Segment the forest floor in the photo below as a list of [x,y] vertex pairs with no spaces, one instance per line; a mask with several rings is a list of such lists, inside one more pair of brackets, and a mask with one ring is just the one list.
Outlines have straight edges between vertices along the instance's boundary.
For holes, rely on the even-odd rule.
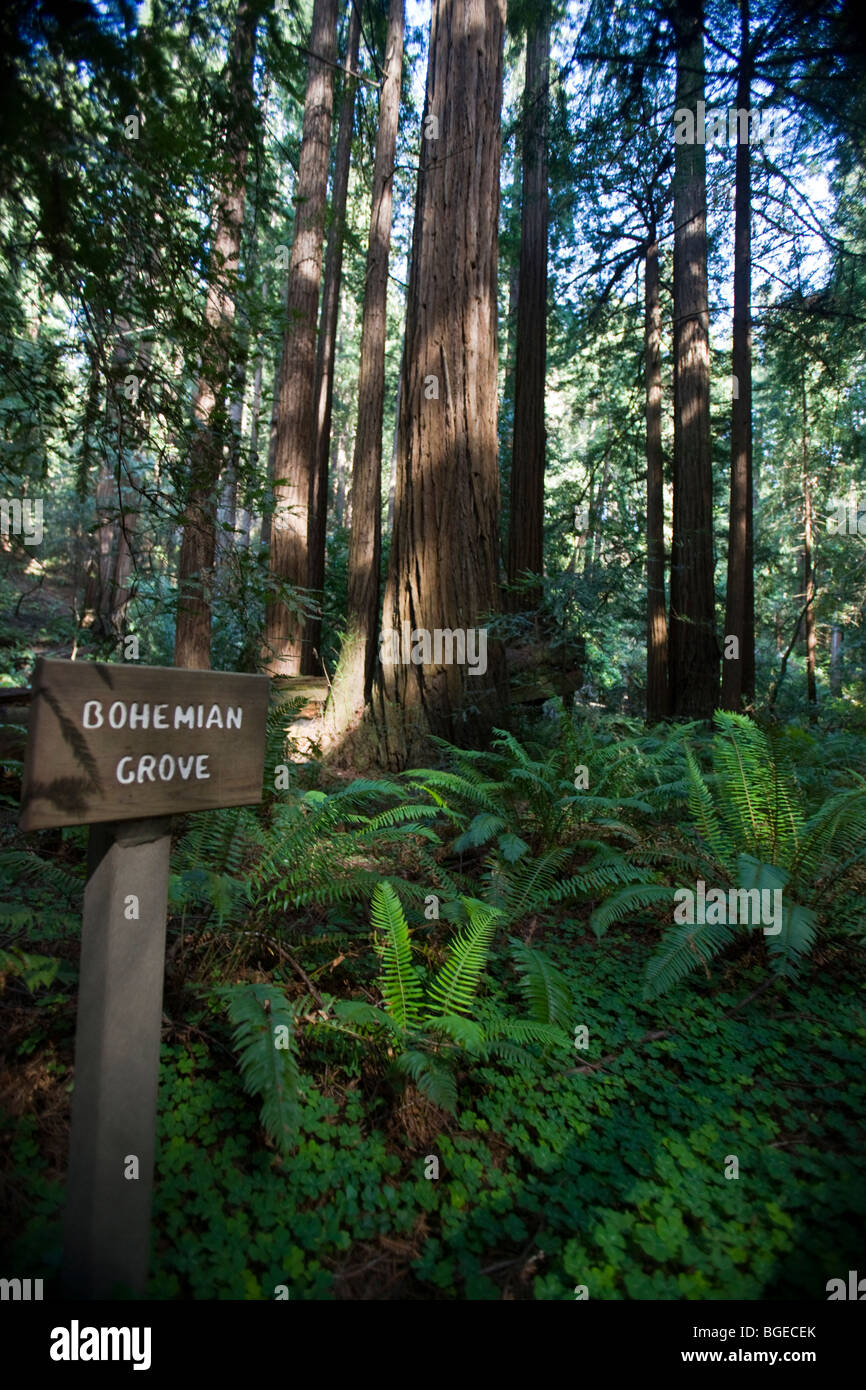
[[[178,824],[171,877],[149,1297],[160,1299],[575,1299],[825,1299],[827,1282],[858,1266],[866,1207],[866,1109],[863,915],[866,887],[861,867],[794,978],[773,977],[760,935],[723,951],[658,999],[645,996],[646,969],[670,925],[655,907],[637,907],[598,938],[589,923],[604,894],[588,888],[576,901],[518,898],[533,877],[557,884],[594,854],[619,873],[634,849],[685,846],[689,832],[679,737],[597,713],[579,735],[608,789],[572,829],[574,752],[569,721],[538,720],[535,762],[519,742],[503,743],[488,782],[469,781],[480,754],[462,754],[462,791],[482,799],[427,838],[392,805],[393,784],[328,778],[309,769],[311,790],[260,812],[212,812]],[[6,1270],[57,1283],[69,1129],[86,827],[23,836],[16,825],[21,765],[11,761],[0,789],[0,1110],[7,1133],[0,1162],[0,1238]],[[542,950],[567,983],[571,1009],[558,1041],[481,1059],[457,1053],[456,1104],[450,1113],[395,1071],[387,1050],[334,1035],[316,1022],[335,999],[378,999],[367,884],[388,876],[405,894],[417,960],[438,966],[453,939],[451,923],[423,917],[431,877],[444,901],[455,891],[512,905],[491,949],[481,996],[508,1011],[519,994],[505,939],[509,934]],[[299,1110],[294,1147],[285,1153],[272,1142],[242,1081],[225,1006],[225,989],[264,983],[298,1008]],[[864,769],[862,734],[788,732],[810,808]],[[58,640],[62,597],[49,588],[22,606],[21,655]],[[254,878],[260,834],[279,851],[273,881]],[[651,769],[667,810],[641,810],[640,769]],[[238,861],[231,847],[245,828],[252,836]],[[694,737],[705,766],[714,754]],[[487,797],[502,814],[477,810]]]
[[[827,1281],[858,1265],[866,1204],[862,1167],[866,1089],[862,1066],[866,1005],[845,961],[828,959],[795,989],[774,990],[743,1004],[762,977],[759,964],[692,987],[685,999],[648,1010],[635,1002],[648,949],[644,932],[627,932],[602,952],[580,922],[564,918],[544,943],[572,983],[577,1016],[589,1029],[589,1048],[508,1070],[487,1066],[461,1078],[459,1114],[451,1118],[414,1094],[400,1102],[379,1076],[357,1075],[309,1054],[298,1149],[287,1162],[264,1143],[217,1022],[198,1011],[185,1015],[169,978],[162,1058],[151,1297],[271,1298],[285,1284],[292,1298],[571,1299],[580,1285],[602,1299],[822,1299]],[[75,1006],[75,941],[51,947],[67,964],[50,997],[32,1001],[10,983],[2,1002],[4,1070],[0,1101],[13,1130],[2,1172],[5,1244],[17,1269],[57,1275]],[[427,1179],[431,1157],[439,1160],[439,1178]]]

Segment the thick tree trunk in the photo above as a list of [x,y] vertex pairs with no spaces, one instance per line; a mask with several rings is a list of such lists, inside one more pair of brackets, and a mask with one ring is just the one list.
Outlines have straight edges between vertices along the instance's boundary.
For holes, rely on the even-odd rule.
[[[347,200],[354,116],[356,81],[346,75],[339,117],[331,206],[332,218],[325,264],[321,321],[317,353],[315,389],[315,461],[309,517],[309,561],[308,588],[320,599],[324,583],[328,496],[328,484],[336,338],[341,283]],[[306,621],[302,657],[302,673],[316,675],[321,673],[321,616],[317,613]],[[345,67],[354,72],[357,66],[360,32],[359,7],[351,3]]]
[[[710,719],[717,699],[719,684],[719,650],[715,628],[715,616],[709,378],[709,333],[706,222],[706,164],[702,130],[695,130],[695,142],[676,144],[674,191],[674,299],[675,417],[673,525],[670,595],[669,673],[672,713],[684,716]],[[676,106],[696,112],[704,97],[703,0],[688,0],[674,9],[677,62]]]
[[661,324],[659,286],[658,245],[653,228],[646,253],[645,266],[645,374],[646,408],[647,510],[647,718],[651,722],[664,718],[668,711],[667,631],[664,575],[665,571],[661,369],[660,362]]
[[[518,285],[513,446],[510,495],[511,499],[507,572],[509,584],[514,586],[524,572],[543,573],[544,482],[546,442],[545,415],[548,201],[547,154],[547,114],[550,50],[550,21],[546,5],[527,41],[523,126],[523,177],[520,256]],[[516,609],[534,608],[541,602],[542,590],[538,585],[529,590],[510,593],[510,605]]]
[[382,440],[384,405],[387,289],[392,213],[393,176],[398,124],[402,66],[404,17],[403,0],[390,0],[384,81],[381,90],[366,275],[358,388],[359,405],[352,474],[353,521],[349,541],[347,603],[347,628],[331,695],[336,728],[343,731],[353,723],[369,699],[376,655],[379,608],[379,581],[381,557],[381,500]]
[[484,617],[500,607],[497,569],[499,494],[497,462],[497,249],[504,0],[434,0],[407,314],[394,523],[383,617],[383,754],[395,768],[422,748],[430,732],[462,741],[482,739],[501,709],[505,664],[499,644],[488,644]]
[[[273,580],[298,590],[308,587],[308,528],[315,460],[315,414],[314,391],[317,325],[326,203],[333,96],[337,0],[314,0],[302,139],[295,196],[297,208],[288,284],[287,321],[283,345],[272,478],[275,504],[270,524],[270,567]],[[301,672],[303,623],[299,615],[280,598],[270,598],[266,608],[262,666],[272,675],[293,675]]]
[[205,315],[200,376],[194,406],[196,429],[190,455],[190,481],[185,510],[178,574],[178,602],[174,657],[176,667],[210,668],[211,603],[216,539],[216,516],[219,480],[223,462],[223,447],[228,425],[224,401],[229,387],[232,330],[235,314],[235,295],[244,214],[246,169],[253,101],[253,67],[258,9],[253,0],[239,0],[230,66],[233,107],[225,142],[226,170],[225,184],[217,195],[215,237]]
[[[749,552],[752,504],[751,485],[752,452],[751,319],[750,291],[751,273],[751,170],[749,142],[739,137],[736,152],[735,185],[734,293],[732,367],[735,386],[732,403],[730,508],[728,549],[725,639],[736,638],[735,654],[724,659],[722,669],[721,707],[728,710],[740,711],[744,698],[750,703],[754,695],[754,587],[747,582],[753,559]],[[741,0],[741,39],[737,110],[750,108],[751,62],[749,46],[749,0]],[[748,671],[746,660],[747,648],[752,653]]]

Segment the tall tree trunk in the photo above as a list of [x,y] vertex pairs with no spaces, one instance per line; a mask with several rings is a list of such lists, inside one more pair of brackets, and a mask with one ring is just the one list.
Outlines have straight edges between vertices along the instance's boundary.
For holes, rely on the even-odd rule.
[[239,0],[232,50],[229,62],[232,104],[225,141],[225,182],[217,196],[214,245],[205,314],[200,374],[193,411],[197,427],[191,447],[189,482],[178,571],[178,604],[174,654],[176,667],[210,668],[211,600],[215,554],[218,489],[227,425],[225,399],[229,384],[237,273],[244,215],[246,170],[253,103],[253,68],[258,7],[254,0]]
[[838,696],[842,695],[842,632],[840,627],[835,624],[831,628],[829,681],[831,694]]
[[395,511],[383,620],[385,642],[391,658],[383,666],[383,753],[391,766],[401,767],[431,732],[462,741],[483,738],[501,708],[505,664],[500,644],[488,644],[483,618],[499,608],[498,546],[499,483],[497,465],[497,250],[503,41],[506,0],[435,0],[431,23],[427,83],[408,300]]
[[[715,628],[715,616],[709,380],[709,333],[706,224],[706,164],[702,130],[695,130],[694,142],[675,145],[674,212],[674,336],[675,370],[673,539],[671,556],[669,674],[672,712],[683,717],[711,718],[719,688],[719,651]],[[682,0],[673,11],[677,54],[676,107],[697,112],[704,98],[703,0]]]
[[[510,493],[511,499],[507,572],[509,584],[514,586],[524,572],[543,573],[544,482],[546,441],[545,414],[548,202],[547,152],[547,115],[550,51],[550,20],[546,4],[527,40],[523,122],[523,176],[520,256],[518,285],[513,444]],[[542,590],[537,584],[533,589],[510,593],[510,605],[515,609],[534,608],[541,602]]]
[[[333,65],[335,60],[337,0],[314,0],[302,139],[295,195],[297,208],[288,282],[287,322],[283,344],[273,463],[274,510],[270,522],[270,567],[273,580],[299,590],[308,586],[308,531],[315,465],[315,412],[314,391],[317,325],[326,204],[333,95]],[[263,640],[263,667],[273,675],[293,675],[301,672],[303,622],[280,597],[267,602]]]
[[379,607],[379,580],[381,557],[381,498],[382,440],[384,405],[387,289],[392,213],[393,176],[398,124],[403,50],[404,0],[390,0],[384,81],[381,90],[366,275],[358,388],[359,405],[352,474],[353,521],[349,539],[347,602],[347,628],[332,691],[332,705],[337,729],[348,729],[369,699],[375,662]]
[[96,489],[96,503],[97,525],[95,535],[95,550],[86,584],[84,605],[85,620],[90,622],[95,633],[101,637],[108,634],[108,616],[110,609],[110,592],[116,524],[114,520],[114,510],[117,492],[114,474],[107,460],[102,459]]
[[129,509],[125,506],[118,528],[119,532],[112,596],[111,627],[115,635],[119,637],[122,633],[131,592],[129,583],[134,561],[132,549],[132,540],[138,520],[138,512],[135,508]]
[[[346,75],[340,111],[332,195],[332,218],[325,263],[321,324],[317,351],[315,393],[315,461],[309,517],[309,572],[307,586],[319,598],[324,585],[328,495],[328,484],[336,338],[342,270],[347,198],[354,117],[356,80]],[[302,673],[316,675],[321,671],[321,616],[317,612],[306,621],[302,657]],[[360,32],[359,7],[351,3],[345,66],[353,73],[357,66]]]
[[405,349],[405,334],[401,350],[401,356],[397,387],[389,472],[388,499],[385,529],[386,536],[390,537],[393,529],[394,510],[396,491],[397,462],[399,439],[399,425],[402,394],[403,372]]
[[[249,467],[249,475],[254,484],[258,479],[258,447],[263,377],[263,353],[258,349],[255,359],[252,396],[250,412]],[[249,548],[253,518],[247,505],[248,497],[244,496],[243,501],[239,504],[236,516],[236,526],[238,534],[238,544],[245,549]]]
[[645,259],[645,381],[646,403],[647,515],[647,718],[651,723],[663,718],[668,712],[667,631],[664,575],[665,571],[661,369],[660,362],[661,324],[659,289],[658,245],[654,227],[651,231]]
[[802,383],[802,478],[804,506],[803,590],[805,607],[804,614],[804,632],[806,653],[807,694],[810,722],[817,722],[816,650],[816,628],[814,607],[816,590],[813,551],[814,537],[811,480],[809,474],[809,444],[806,388],[804,375]]
[[[732,403],[730,509],[728,551],[725,639],[736,638],[735,656],[726,656],[722,666],[721,707],[735,712],[741,709],[744,697],[750,704],[754,696],[754,586],[747,583],[753,559],[749,552],[752,504],[751,472],[752,464],[751,308],[750,303],[751,262],[751,180],[750,147],[738,125],[735,179],[734,296],[732,367],[735,385]],[[737,101],[737,110],[748,110],[750,104],[751,74],[748,0],[741,0],[741,38]],[[751,660],[747,671],[746,652],[751,650]]]

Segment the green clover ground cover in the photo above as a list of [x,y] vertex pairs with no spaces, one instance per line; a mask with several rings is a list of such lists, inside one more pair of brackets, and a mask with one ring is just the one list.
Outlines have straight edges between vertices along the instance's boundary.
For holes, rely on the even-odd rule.
[[[858,987],[824,973],[797,987],[777,987],[724,1018],[749,993],[750,981],[739,978],[736,995],[691,982],[652,1010],[636,1005],[648,948],[626,937],[601,949],[567,939],[566,923],[557,948],[549,937],[544,946],[570,974],[578,1022],[589,1028],[589,1049],[537,1057],[510,1070],[490,1065],[461,1078],[461,1108],[451,1129],[413,1146],[405,1135],[385,1138],[390,1111],[385,1097],[373,1106],[351,1087],[338,1099],[324,1096],[308,1071],[299,1149],[282,1164],[263,1143],[254,1101],[245,1095],[236,1071],[201,1042],[163,1047],[151,1296],[162,1298],[273,1298],[276,1285],[287,1285],[291,1299],[336,1298],[376,1291],[376,1251],[406,1251],[382,1296],[487,1299],[509,1296],[572,1300],[576,1285],[587,1285],[590,1299],[825,1298],[825,1284],[861,1259],[866,1192],[862,1179],[865,1008]],[[42,1181],[38,1213],[22,1246],[32,1258],[57,1260],[57,1214],[62,1192]],[[31,1164],[39,1158],[25,1125],[15,1138]],[[438,1181],[423,1176],[428,1153],[441,1160]],[[613,1053],[616,1057],[596,1072],[573,1070]],[[739,1161],[738,1179],[724,1177],[731,1155]],[[645,1032],[668,1029],[668,1036],[640,1043]]]

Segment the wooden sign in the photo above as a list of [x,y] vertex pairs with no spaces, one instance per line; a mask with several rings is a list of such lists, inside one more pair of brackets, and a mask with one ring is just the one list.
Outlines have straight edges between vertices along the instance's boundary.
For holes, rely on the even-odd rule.
[[189,670],[40,659],[34,673],[23,784],[21,826],[26,829],[90,823],[87,884],[85,888],[64,1240],[63,1287],[68,1296],[89,1298],[144,1295],[147,1283],[161,1028],[171,824],[171,814],[261,801],[269,678]]
[[152,817],[257,802],[261,799],[269,680],[263,676],[143,666],[42,659],[35,665],[23,783],[21,825],[24,830]]

